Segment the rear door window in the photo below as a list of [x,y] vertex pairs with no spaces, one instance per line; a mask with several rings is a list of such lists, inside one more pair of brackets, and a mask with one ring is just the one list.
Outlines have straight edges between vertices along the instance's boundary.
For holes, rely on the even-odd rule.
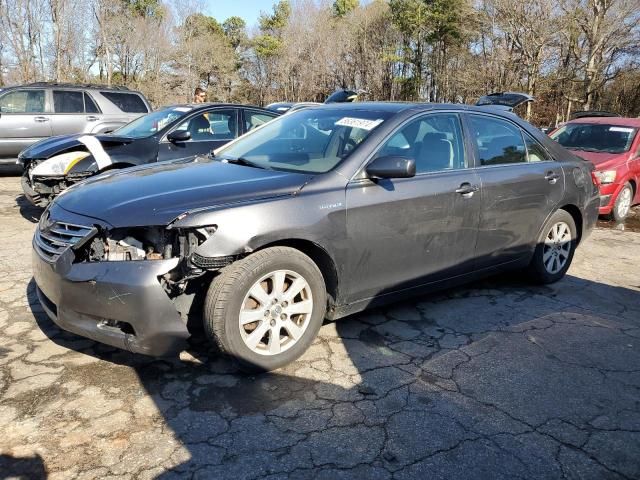
[[528,133],[524,132],[525,143],[526,143],[528,161],[531,162],[549,161],[553,159],[546,150],[531,136]]
[[263,124],[268,122],[277,116],[276,114],[271,115],[263,112],[256,112],[248,110],[245,110],[245,124],[246,131],[250,131],[258,127]]
[[100,111],[94,100],[85,91],[84,96],[85,109],[86,113],[100,113]]
[[45,90],[38,90],[26,89],[12,91],[0,97],[0,112],[5,113],[45,113]]
[[527,163],[527,151],[521,130],[510,122],[493,117],[481,115],[470,115],[473,138],[477,146],[480,161],[482,166],[487,166],[504,164]]
[[54,113],[84,113],[84,107],[83,92],[77,91],[55,90],[53,91],[54,109]]
[[236,109],[216,109],[218,110],[207,111],[194,116],[179,125],[175,130],[185,130],[190,132],[191,136],[190,141],[209,141],[230,140],[235,138],[237,130]]
[[117,92],[111,91],[100,91],[101,94],[115,105],[122,111],[128,113],[148,113],[147,106],[139,95],[134,93]]

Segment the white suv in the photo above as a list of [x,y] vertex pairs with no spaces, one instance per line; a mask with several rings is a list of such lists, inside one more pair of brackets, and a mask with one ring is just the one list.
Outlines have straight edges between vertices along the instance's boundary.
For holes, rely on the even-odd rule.
[[10,87],[0,91],[0,164],[16,163],[19,152],[37,141],[52,136],[80,133],[107,133],[151,111],[151,107],[147,100],[141,93],[122,87],[109,87],[97,85],[79,85],[42,82],[20,86]]

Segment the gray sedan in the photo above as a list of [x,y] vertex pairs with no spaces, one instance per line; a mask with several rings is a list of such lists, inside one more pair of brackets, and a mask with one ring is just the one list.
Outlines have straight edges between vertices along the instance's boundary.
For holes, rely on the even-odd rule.
[[250,369],[271,370],[294,360],[308,348],[325,318],[336,319],[370,307],[465,282],[503,270],[522,269],[533,282],[548,283],[560,280],[568,270],[576,247],[594,227],[598,211],[598,190],[592,179],[592,167],[513,114],[492,107],[383,103],[358,103],[311,107],[280,117],[194,162],[156,164],[103,175],[69,188],[45,212],[33,240],[34,275],[41,304],[54,321],[66,330],[135,352],[157,355],[180,349],[188,335],[187,318],[203,321],[206,334],[220,350]]

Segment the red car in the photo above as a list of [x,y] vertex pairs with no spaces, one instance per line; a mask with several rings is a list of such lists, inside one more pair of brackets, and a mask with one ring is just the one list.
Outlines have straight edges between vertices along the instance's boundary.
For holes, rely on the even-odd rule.
[[640,133],[640,118],[607,117],[582,117],[568,122],[550,134],[550,137],[579,156],[593,163],[596,169],[593,175],[600,188],[600,214],[613,217],[617,221],[623,221],[629,213],[631,206],[640,203]]

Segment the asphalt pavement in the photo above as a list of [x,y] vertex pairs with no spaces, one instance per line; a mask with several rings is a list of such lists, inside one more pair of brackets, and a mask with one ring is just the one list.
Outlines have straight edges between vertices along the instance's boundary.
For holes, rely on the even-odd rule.
[[228,360],[217,357],[204,342],[196,341],[176,359],[154,359],[123,352],[59,330],[45,315],[36,300],[30,265],[31,239],[39,213],[21,197],[18,177],[0,177],[0,478],[101,479],[195,478],[202,479],[517,479],[640,479],[640,233],[599,228],[581,245],[566,279],[549,287],[530,286],[515,273],[360,314],[323,326],[318,339],[299,361],[274,373],[257,376],[241,375]]

